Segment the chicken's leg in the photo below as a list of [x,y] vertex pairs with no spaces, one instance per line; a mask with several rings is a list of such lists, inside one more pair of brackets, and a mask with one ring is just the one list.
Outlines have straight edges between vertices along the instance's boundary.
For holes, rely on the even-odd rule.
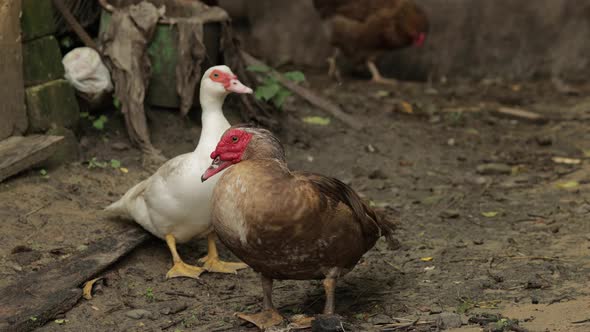
[[335,79],[339,84],[341,81],[341,75],[339,70],[337,66],[336,60],[340,53],[338,49],[335,49],[335,50],[331,56],[327,58],[327,61],[329,65],[328,75],[330,78]]
[[397,85],[398,83],[395,79],[385,78],[381,75],[377,67],[374,62],[374,61],[369,59],[366,63],[367,67],[369,70],[372,76],[371,81],[377,83],[391,85]]
[[168,272],[166,276],[168,278],[182,277],[186,277],[198,279],[201,273],[205,271],[204,269],[199,267],[190,265],[183,262],[178,253],[176,247],[176,241],[173,235],[167,233],[166,237],[166,241],[173,258],[174,265]]
[[249,267],[243,263],[239,263],[225,262],[220,260],[218,254],[215,241],[216,236],[213,232],[208,235],[208,254],[204,257],[199,260],[204,263],[203,267],[206,271],[210,272],[227,273],[237,274],[237,270]]
[[263,309],[260,313],[254,314],[250,314],[238,313],[237,316],[241,319],[245,320],[252,323],[258,327],[263,330],[269,327],[277,325],[282,323],[284,319],[278,311],[274,307],[272,300],[272,288],[273,280],[262,275],[261,274],[261,279],[263,291]]

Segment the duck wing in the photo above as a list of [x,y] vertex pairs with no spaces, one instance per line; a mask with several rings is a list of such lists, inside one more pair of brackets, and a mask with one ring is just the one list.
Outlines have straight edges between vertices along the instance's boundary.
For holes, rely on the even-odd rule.
[[320,202],[321,209],[332,209],[342,203],[349,208],[354,218],[360,225],[362,231],[365,238],[377,238],[384,236],[391,243],[396,243],[392,236],[396,226],[387,219],[381,217],[364,201],[360,197],[352,188],[338,179],[308,172],[293,172],[294,176],[307,181],[311,184]]

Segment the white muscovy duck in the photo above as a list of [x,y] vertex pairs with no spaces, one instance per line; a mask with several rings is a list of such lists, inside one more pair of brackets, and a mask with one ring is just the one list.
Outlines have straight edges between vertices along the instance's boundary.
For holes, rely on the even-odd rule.
[[[198,278],[203,271],[226,273],[237,273],[237,269],[247,268],[246,264],[224,262],[219,260],[210,219],[210,203],[215,181],[201,182],[198,175],[205,171],[211,163],[210,155],[222,135],[230,126],[223,114],[222,106],[227,95],[231,93],[252,93],[252,89],[242,84],[228,66],[221,65],[209,68],[203,75],[200,86],[200,102],[202,110],[202,130],[198,144],[194,152],[180,155],[166,162],[151,176],[128,190],[122,198],[105,209],[110,215],[133,219],[145,229],[154,235],[166,241],[172,255],[174,264],[167,274],[167,278],[182,277]],[[195,237],[202,237],[208,234],[208,255],[202,258],[203,268],[186,264],[180,257],[176,249],[176,242],[183,243]]]

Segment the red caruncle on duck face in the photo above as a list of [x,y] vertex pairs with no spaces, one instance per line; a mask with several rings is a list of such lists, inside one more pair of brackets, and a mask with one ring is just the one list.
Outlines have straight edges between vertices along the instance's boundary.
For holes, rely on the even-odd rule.
[[202,176],[201,179],[203,182],[212,176],[220,172],[224,169],[232,165],[240,162],[244,152],[246,149],[253,135],[241,129],[231,129],[225,133],[217,145],[216,149],[211,154],[212,163]]
[[237,76],[231,73],[228,73],[218,69],[214,69],[208,77],[213,81],[222,84],[226,91],[231,92],[240,93],[248,93],[246,94],[252,93],[252,89],[246,86],[239,81]]

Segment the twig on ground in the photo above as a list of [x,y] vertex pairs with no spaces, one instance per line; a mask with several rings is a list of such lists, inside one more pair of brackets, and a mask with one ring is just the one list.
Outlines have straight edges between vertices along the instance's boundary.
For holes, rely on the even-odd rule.
[[[271,72],[275,79],[285,87],[309,102],[313,105],[326,112],[356,130],[360,130],[362,127],[358,120],[343,112],[340,107],[329,100],[316,94],[310,90],[303,87],[289,80],[273,69]],[[263,66],[268,67],[267,65],[246,52],[242,51],[242,56],[247,64],[250,65]]]
[[26,219],[30,216],[51,205],[52,201],[50,201],[32,210],[25,214],[18,217],[18,220],[21,221],[26,221]]
[[163,294],[174,296],[179,296],[184,297],[195,298],[196,296],[196,295],[183,292],[177,291],[167,291]]
[[417,319],[411,322],[405,323],[393,323],[379,326],[381,329],[381,331],[395,331],[411,327],[422,325],[432,325],[437,323],[434,321],[420,321],[420,318]]
[[547,305],[550,305],[561,302],[561,301],[566,299],[571,300],[575,299],[569,295],[565,295],[558,297],[551,300]]
[[179,318],[175,319],[170,321],[170,322],[160,325],[160,329],[162,330],[166,330],[179,324],[185,319],[183,318]]

